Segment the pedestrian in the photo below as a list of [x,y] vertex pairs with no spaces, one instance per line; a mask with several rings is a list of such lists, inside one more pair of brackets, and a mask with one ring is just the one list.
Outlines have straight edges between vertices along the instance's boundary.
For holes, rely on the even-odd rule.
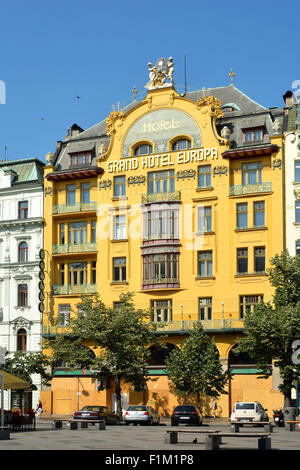
[[36,415],[37,417],[40,416],[40,415],[43,411],[42,405],[41,401],[39,401],[36,408]]
[[213,415],[215,419],[216,417],[217,407],[217,403],[215,399],[214,399],[212,403]]

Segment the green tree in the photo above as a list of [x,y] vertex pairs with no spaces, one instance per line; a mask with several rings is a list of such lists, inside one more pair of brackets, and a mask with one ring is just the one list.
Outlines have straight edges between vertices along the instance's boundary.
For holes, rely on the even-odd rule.
[[[69,368],[84,367],[92,369],[99,380],[109,379],[114,381],[117,406],[117,411],[120,417],[122,412],[121,403],[121,378],[137,387],[144,386],[146,378],[146,371],[145,366],[150,355],[149,346],[158,342],[155,333],[156,329],[155,325],[149,322],[149,313],[144,310],[136,309],[132,301],[133,293],[121,294],[118,309],[109,308],[102,302],[98,296],[90,297],[83,297],[79,307],[78,315],[73,315],[70,321],[70,327],[65,334],[59,334],[47,343],[52,350],[52,362],[62,359],[66,362]],[[91,350],[97,353],[91,355]]]
[[[49,358],[40,352],[31,353],[17,352],[12,355],[6,352],[6,362],[1,367],[1,369],[27,382],[29,390],[36,390],[36,386],[32,383],[32,374],[39,374],[43,385],[49,385],[51,381],[52,376],[47,372],[47,368],[50,364]],[[20,407],[22,410],[22,401],[24,390],[19,390]]]
[[255,363],[262,371],[262,378],[267,378],[271,376],[274,366],[279,368],[281,383],[278,388],[284,395],[285,406],[291,406],[291,391],[295,386],[295,382],[299,376],[300,367],[292,360],[293,354],[293,344],[295,340],[300,339],[300,256],[292,257],[285,251],[271,259],[271,267],[268,271],[269,281],[275,289],[272,302],[262,302],[255,307],[253,312],[247,312],[244,323],[245,327],[244,335],[238,342],[238,346],[235,350],[236,353],[243,352],[248,353]]
[[223,371],[218,350],[213,339],[208,336],[200,322],[194,327],[187,339],[182,343],[181,347],[172,352],[166,362],[166,370],[170,379],[174,385],[176,390],[180,394],[196,394],[198,408],[201,409],[200,394],[213,398],[218,398],[222,393],[227,393],[225,389],[228,379],[228,373]]

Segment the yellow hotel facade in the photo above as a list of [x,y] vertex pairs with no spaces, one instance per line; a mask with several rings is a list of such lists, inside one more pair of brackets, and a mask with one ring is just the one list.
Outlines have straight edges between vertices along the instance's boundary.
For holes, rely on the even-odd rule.
[[[274,121],[281,122],[283,114],[281,109],[268,109],[254,102],[233,85],[179,95],[172,82],[156,84],[152,82],[143,101],[134,100],[126,109],[112,112],[106,120],[85,131],[74,124],[64,142],[58,142],[56,153],[45,168],[44,214],[45,218],[44,245],[47,256],[47,270],[45,282],[46,302],[43,321],[43,337],[63,332],[67,325],[69,316],[76,313],[81,294],[99,294],[106,304],[117,308],[120,294],[127,291],[134,292],[135,307],[151,310],[151,320],[158,324],[158,331],[168,336],[164,339],[170,352],[184,340],[196,321],[201,321],[208,334],[214,337],[224,368],[232,371],[227,394],[219,398],[218,411],[220,416],[229,417],[234,402],[258,400],[269,410],[283,405],[283,398],[277,389],[279,377],[276,370],[268,380],[257,380],[259,372],[248,358],[231,354],[237,339],[243,332],[245,312],[261,300],[271,300],[273,293],[266,274],[270,258],[282,251],[284,245],[283,168],[283,150],[280,126],[274,126]],[[51,389],[41,391],[41,400],[46,413],[69,414],[86,404],[101,404],[114,408],[115,400],[114,391],[109,383],[100,390],[92,373],[68,372],[61,363],[54,369]],[[169,416],[177,402],[164,369],[164,358],[160,351],[153,350],[153,359],[148,368],[147,390],[136,392],[130,384],[123,384],[123,406],[143,402],[156,408],[162,415]],[[210,401],[204,398],[203,415],[211,415]],[[52,325],[51,318],[58,318],[57,326]]]

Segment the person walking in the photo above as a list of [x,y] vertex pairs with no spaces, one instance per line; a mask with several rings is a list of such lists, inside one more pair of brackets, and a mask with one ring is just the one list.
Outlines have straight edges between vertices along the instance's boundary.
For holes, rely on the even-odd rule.
[[37,403],[36,411],[36,415],[37,417],[40,416],[40,415],[43,411],[42,406],[42,404],[40,400],[38,404]]
[[217,407],[217,403],[215,399],[214,399],[212,403],[213,416],[215,420],[216,417]]

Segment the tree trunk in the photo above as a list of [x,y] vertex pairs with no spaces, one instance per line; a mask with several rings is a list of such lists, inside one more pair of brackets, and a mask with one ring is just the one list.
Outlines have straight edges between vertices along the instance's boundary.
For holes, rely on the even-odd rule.
[[197,407],[199,411],[201,410],[201,406],[200,393],[198,392],[196,393],[197,399]]
[[117,413],[121,420],[122,416],[122,412],[121,397],[121,387],[120,385],[121,379],[118,375],[115,379],[115,389],[116,399],[117,409]]

